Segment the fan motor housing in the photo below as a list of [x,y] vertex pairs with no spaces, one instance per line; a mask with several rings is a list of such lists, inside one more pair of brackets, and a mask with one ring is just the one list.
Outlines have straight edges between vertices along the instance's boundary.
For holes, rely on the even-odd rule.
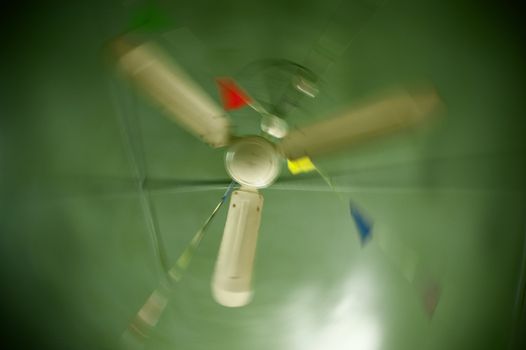
[[226,170],[233,180],[244,186],[254,188],[264,188],[270,186],[278,176],[281,168],[282,158],[274,144],[262,137],[258,136],[249,136],[240,139],[232,144],[229,148],[226,154],[225,161]]

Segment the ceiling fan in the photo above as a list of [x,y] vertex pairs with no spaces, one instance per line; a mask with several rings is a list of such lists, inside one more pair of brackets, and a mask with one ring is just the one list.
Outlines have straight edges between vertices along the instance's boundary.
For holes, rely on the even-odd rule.
[[[227,112],[201,88],[171,59],[152,43],[136,43],[126,38],[120,38],[111,45],[117,56],[117,64],[124,75],[165,110],[168,116],[186,130],[214,148],[226,147],[225,164],[227,173],[240,187],[231,193],[227,218],[212,280],[212,294],[219,304],[229,307],[239,307],[248,304],[252,297],[252,272],[263,205],[263,197],[259,190],[270,186],[278,177],[284,160],[293,160],[320,156],[341,150],[350,145],[379,137],[396,131],[410,128],[428,120],[440,104],[440,99],[433,89],[422,90],[416,93],[401,91],[363,106],[345,111],[335,117],[289,131],[287,124],[280,116],[270,114],[254,101],[251,106],[263,115],[260,135],[233,135]],[[298,79],[295,86],[298,91],[308,95],[313,94],[313,83],[305,79]]]

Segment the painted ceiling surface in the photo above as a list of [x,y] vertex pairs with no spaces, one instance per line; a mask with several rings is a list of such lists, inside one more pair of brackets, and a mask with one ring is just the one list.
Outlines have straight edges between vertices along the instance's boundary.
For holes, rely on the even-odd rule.
[[[2,307],[10,325],[6,337],[29,348],[78,349],[119,348],[119,339],[160,281],[160,265],[146,209],[150,203],[168,263],[173,264],[218,202],[230,180],[224,169],[224,151],[209,148],[169,120],[116,74],[103,48],[106,42],[132,28],[171,54],[216,99],[215,77],[233,76],[261,103],[276,103],[285,90],[291,74],[278,69],[254,70],[254,63],[266,59],[284,59],[320,69],[320,94],[314,99],[305,98],[286,118],[293,127],[321,119],[393,87],[432,81],[443,99],[448,113],[431,127],[410,134],[390,137],[313,161],[331,177],[335,191],[314,173],[292,176],[285,167],[276,185],[262,191],[265,198],[255,269],[255,298],[246,308],[221,307],[211,298],[210,281],[227,211],[218,212],[181,282],[176,286],[161,317],[142,346],[146,349],[279,349],[290,350],[505,349],[517,345],[523,293],[520,278],[524,235],[524,98],[524,56],[510,6],[471,1],[263,1],[170,1],[146,2],[129,0],[58,4],[20,7],[7,16],[2,64],[1,196],[1,234]],[[356,203],[373,223],[372,239],[362,246],[348,209],[349,199]],[[238,133],[254,133],[258,126],[258,115],[248,108],[230,113]],[[336,54],[310,62],[313,47],[320,42],[334,43]],[[143,174],[151,186],[146,193],[137,184]]]

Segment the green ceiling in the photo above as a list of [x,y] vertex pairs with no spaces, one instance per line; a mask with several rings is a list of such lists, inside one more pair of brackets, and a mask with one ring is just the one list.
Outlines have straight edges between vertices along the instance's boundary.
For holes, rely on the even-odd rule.
[[[215,76],[234,76],[257,98],[272,102],[281,96],[287,76],[275,70],[245,75],[243,68],[257,60],[275,58],[304,63],[317,40],[352,41],[321,77],[319,97],[303,101],[287,119],[293,126],[308,123],[391,87],[433,81],[447,106],[447,117],[429,128],[409,135],[392,137],[314,161],[331,176],[339,195],[316,176],[304,175],[294,178],[283,168],[282,179],[266,190],[255,271],[255,299],[245,308],[227,309],[212,301],[210,281],[226,215],[223,209],[213,221],[182,282],[178,284],[158,324],[144,345],[146,349],[255,349],[311,350],[506,349],[514,347],[522,312],[521,262],[524,242],[524,53],[509,5],[442,0],[336,1],[156,1],[127,0],[21,6],[6,16],[2,60],[0,153],[2,310],[11,326],[6,329],[6,338],[30,348],[73,349],[117,348],[121,335],[153,290],[159,286],[159,265],[145,208],[145,193],[138,190],[136,178],[143,171],[154,186],[148,193],[169,264],[173,263],[220,199],[229,180],[223,166],[223,150],[211,150],[167,119],[118,77],[103,53],[104,43],[134,26],[171,53],[215,99]],[[362,247],[345,203],[351,198],[374,220],[373,240]],[[230,114],[241,134],[256,131],[258,116],[248,108]],[[422,286],[429,282],[440,285],[440,300],[431,319],[423,307]],[[404,276],[409,259],[414,262],[416,282],[410,284]],[[376,8],[375,15],[365,22],[360,15]]]

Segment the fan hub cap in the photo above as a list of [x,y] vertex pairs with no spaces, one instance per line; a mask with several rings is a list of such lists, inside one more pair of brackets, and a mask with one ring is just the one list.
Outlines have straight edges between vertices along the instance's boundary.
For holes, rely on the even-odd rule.
[[276,148],[272,143],[261,137],[257,136],[252,136],[243,138],[233,144],[228,151],[225,159],[226,169],[232,179],[244,186],[255,188],[264,188],[270,186],[279,175],[281,164],[281,158]]

